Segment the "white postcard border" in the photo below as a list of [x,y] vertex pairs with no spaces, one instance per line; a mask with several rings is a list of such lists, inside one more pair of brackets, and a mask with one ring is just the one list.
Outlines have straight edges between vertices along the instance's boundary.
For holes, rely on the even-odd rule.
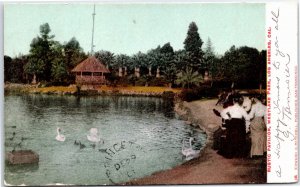
[[298,58],[297,53],[298,41],[297,34],[298,25],[297,2],[266,3],[266,35],[267,57],[267,143],[267,183],[283,183],[298,182],[298,105],[297,101],[298,93],[297,89],[298,83]]

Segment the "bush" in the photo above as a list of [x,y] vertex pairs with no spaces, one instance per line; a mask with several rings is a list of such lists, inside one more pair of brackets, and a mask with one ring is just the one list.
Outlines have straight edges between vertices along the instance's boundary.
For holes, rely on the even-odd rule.
[[133,85],[134,86],[135,86],[135,82],[136,82],[138,78],[137,77],[133,75],[129,75],[128,78],[129,84]]
[[179,95],[180,99],[184,101],[190,102],[191,101],[197,100],[205,98],[212,98],[217,97],[218,93],[218,90],[209,86],[202,86],[192,89],[186,89],[182,91]]
[[144,77],[140,77],[140,79],[139,77],[137,81],[135,81],[135,86],[145,86],[147,81],[148,80]]
[[174,92],[170,91],[164,91],[162,94],[162,98],[174,98],[175,95]]
[[168,82],[163,78],[162,77],[158,78],[154,77],[156,78],[152,78],[149,82],[149,86],[166,86]]
[[120,77],[117,82],[117,85],[124,86],[122,87],[127,87],[130,83],[130,81],[128,77]]

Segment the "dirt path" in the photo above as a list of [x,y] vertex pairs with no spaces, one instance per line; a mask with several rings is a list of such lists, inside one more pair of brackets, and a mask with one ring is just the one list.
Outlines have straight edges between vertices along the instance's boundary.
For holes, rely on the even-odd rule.
[[[211,148],[212,144],[212,140],[209,140],[207,147],[203,151],[201,157],[193,160],[169,170],[159,172],[144,178],[131,181],[125,184],[132,185],[166,184],[198,184],[243,183],[265,183],[266,181],[265,159],[262,158],[258,159],[243,158],[239,159],[227,159],[217,154],[216,151]],[[221,110],[221,107],[215,107],[216,100],[207,100],[205,101],[196,101],[188,103],[186,102],[183,103],[184,108],[187,108],[189,112],[183,110],[179,110],[180,115],[184,115],[193,123],[201,124],[202,128],[208,133],[210,133],[216,129],[217,129],[221,121],[221,119],[215,116],[212,111],[213,107]]]

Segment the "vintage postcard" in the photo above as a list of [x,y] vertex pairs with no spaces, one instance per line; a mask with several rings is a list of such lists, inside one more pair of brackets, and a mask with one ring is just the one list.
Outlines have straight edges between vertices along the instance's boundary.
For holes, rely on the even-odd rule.
[[4,155],[3,184],[8,186],[103,185],[247,184],[288,183],[298,182],[298,7],[297,1],[255,2],[160,2],[99,2],[37,2],[7,2],[3,4],[3,90],[3,141],[2,150]]

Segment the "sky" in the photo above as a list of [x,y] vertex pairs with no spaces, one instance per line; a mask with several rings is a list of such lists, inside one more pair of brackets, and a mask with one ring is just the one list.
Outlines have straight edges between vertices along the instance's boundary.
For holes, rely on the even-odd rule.
[[[176,50],[184,48],[184,41],[186,37],[189,24],[193,21],[197,24],[200,36],[204,43],[202,47],[204,50],[208,37],[209,37],[213,45],[215,53],[221,55],[233,45],[237,47],[246,45],[261,50],[265,49],[265,4],[244,3],[232,4],[228,3],[224,4],[209,3],[203,4],[198,3],[172,4],[168,3],[160,4],[147,4],[143,3],[129,4],[103,4],[97,3],[96,8],[94,43],[95,47],[93,51],[108,50],[116,54],[126,54],[131,55],[140,51],[145,52],[160,45],[170,42],[171,46]],[[63,43],[69,41],[73,36],[77,39],[85,52],[90,52],[91,49],[93,4],[66,3],[62,4],[29,4],[21,3],[13,4],[4,4],[4,55],[14,57],[20,54],[29,54],[31,40],[39,35],[39,26],[45,23],[49,23],[51,30],[51,34],[55,35],[55,40]]]

